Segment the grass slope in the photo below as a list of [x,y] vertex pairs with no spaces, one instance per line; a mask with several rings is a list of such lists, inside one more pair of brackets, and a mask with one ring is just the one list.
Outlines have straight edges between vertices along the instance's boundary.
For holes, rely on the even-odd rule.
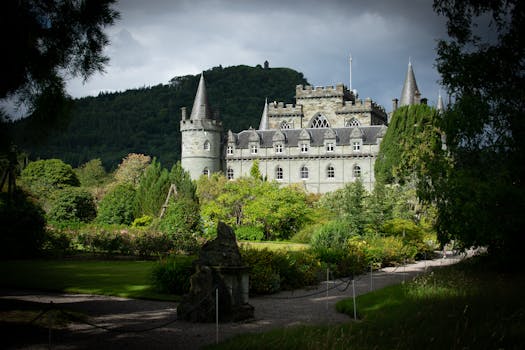
[[94,261],[40,260],[26,260],[22,261],[4,261],[0,262],[1,287],[32,289],[66,292],[111,295],[123,297],[168,300],[174,300],[175,296],[156,292],[151,282],[151,271],[155,263],[154,261]]
[[[457,265],[436,270],[409,283],[393,286],[357,298],[358,312],[361,321],[341,325],[316,327],[308,326],[287,328],[261,334],[241,335],[209,349],[396,349],[522,349],[525,342],[525,303],[523,297],[525,277],[522,273],[501,273],[485,258],[477,258]],[[353,315],[353,307],[352,300],[345,300],[337,304],[338,310]]]

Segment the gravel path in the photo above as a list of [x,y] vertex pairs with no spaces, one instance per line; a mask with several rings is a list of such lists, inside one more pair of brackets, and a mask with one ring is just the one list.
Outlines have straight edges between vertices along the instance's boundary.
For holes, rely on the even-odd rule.
[[[99,326],[108,327],[109,331],[81,323],[72,323],[67,330],[57,331],[52,334],[52,349],[59,349],[179,349],[197,349],[207,344],[212,344],[217,340],[216,324],[198,324],[181,321],[176,321],[176,303],[140,300],[91,295],[46,293],[31,291],[0,290],[0,298],[4,299],[29,301],[47,304],[53,302],[56,307],[89,315],[88,322]],[[222,340],[241,333],[257,332],[303,324],[319,324],[342,323],[352,320],[348,316],[335,311],[335,303],[342,299],[351,297],[353,293],[351,282],[338,280],[321,283],[317,288],[290,292],[283,292],[266,297],[251,298],[250,302],[255,308],[255,319],[240,323],[219,324],[218,338]],[[461,257],[455,256],[444,259],[428,260],[395,268],[387,268],[368,274],[357,277],[354,282],[356,295],[362,294],[410,279],[423,272],[429,267],[453,264],[459,261]],[[11,349],[49,349],[48,339],[46,335],[41,343],[18,345],[7,348]],[[142,333],[141,330],[159,327]],[[126,332],[133,329],[139,332]]]

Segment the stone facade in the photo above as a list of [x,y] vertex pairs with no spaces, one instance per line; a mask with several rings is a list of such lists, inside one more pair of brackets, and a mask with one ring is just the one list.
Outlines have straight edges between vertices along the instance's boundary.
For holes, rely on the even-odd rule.
[[[205,93],[204,79],[202,75],[193,108],[196,112],[188,120],[184,109],[181,123],[182,141],[182,167],[189,171],[192,178],[196,179],[202,175],[218,171],[224,172],[229,180],[250,175],[250,170],[255,160],[259,160],[259,168],[262,175],[269,180],[275,180],[283,185],[298,184],[313,193],[325,193],[342,188],[346,184],[360,179],[368,190],[372,190],[375,182],[374,173],[374,166],[381,141],[386,132],[388,118],[384,109],[369,98],[363,100],[343,85],[320,87],[297,85],[296,90],[296,104],[285,104],[281,102],[266,102],[258,131],[253,128],[236,133],[229,131],[222,140],[222,125],[220,121],[210,116]],[[409,88],[417,87],[414,77]],[[410,64],[408,73],[414,76]]]

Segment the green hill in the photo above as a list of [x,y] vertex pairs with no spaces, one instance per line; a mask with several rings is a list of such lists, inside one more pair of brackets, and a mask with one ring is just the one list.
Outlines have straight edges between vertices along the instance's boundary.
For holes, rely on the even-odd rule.
[[[188,75],[174,78],[166,85],[160,85],[112,93],[101,93],[96,97],[86,97],[73,101],[67,125],[46,133],[45,141],[31,132],[31,117],[15,124],[18,145],[29,153],[31,159],[42,158],[58,158],[76,167],[91,159],[100,158],[107,169],[114,169],[122,158],[129,153],[142,153],[157,157],[164,166],[170,166],[180,159],[180,143],[179,122],[181,117],[180,108],[187,107],[190,113],[197,87],[199,76]],[[264,69],[260,67],[235,66],[226,68],[216,67],[204,72],[210,105],[214,111],[218,112],[224,125],[225,132],[229,129],[235,132],[251,127],[258,127],[265,98],[290,103],[294,101],[295,88],[296,84],[307,84],[303,74],[287,68],[274,68]]]

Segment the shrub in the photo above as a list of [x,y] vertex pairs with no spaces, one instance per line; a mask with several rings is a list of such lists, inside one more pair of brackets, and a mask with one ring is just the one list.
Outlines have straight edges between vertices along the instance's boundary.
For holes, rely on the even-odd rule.
[[48,215],[49,221],[62,222],[91,222],[96,216],[96,209],[92,195],[85,190],[77,187],[68,187],[54,192],[52,203]]
[[190,288],[190,278],[194,271],[192,261],[196,258],[192,256],[171,256],[159,260],[153,269],[152,274],[153,283],[160,292],[177,294],[178,295],[182,295],[188,293]]
[[56,228],[49,227],[46,232],[44,239],[43,248],[46,252],[50,252],[56,255],[61,256],[72,252],[74,244],[73,240],[74,236],[69,231]]
[[117,185],[111,190],[106,195],[99,204],[97,221],[100,223],[112,225],[112,224],[119,225],[121,224],[128,225],[133,221],[134,203],[135,197],[135,189],[130,183],[122,183]]
[[27,194],[17,189],[13,194],[12,199],[5,193],[0,193],[0,225],[2,233],[0,235],[0,258],[31,257],[36,255],[39,251],[44,240],[45,232],[45,220],[43,210],[36,204],[29,200]]
[[305,251],[297,252],[278,252],[265,249],[261,250],[257,249],[246,248],[241,250],[242,257],[245,264],[251,267],[250,274],[250,294],[267,294],[274,293],[280,290],[294,289],[316,284],[319,280],[321,265],[320,261],[314,254]]
[[151,216],[145,215],[143,216],[135,219],[132,223],[131,227],[134,228],[143,228],[151,225],[153,221],[153,219]]
[[29,163],[25,169],[21,173],[20,180],[21,184],[40,199],[44,200],[46,196],[49,196],[51,192],[57,189],[73,186],[78,187],[80,183],[71,166],[58,159],[50,159],[46,160],[40,160]]
[[405,245],[403,242],[402,237],[386,236],[388,237],[375,236],[371,236],[366,239],[367,242],[366,255],[369,262],[379,264],[382,266],[390,266],[403,263],[407,260],[413,260],[417,252],[416,248],[411,245]]
[[235,229],[235,232],[237,239],[242,240],[263,240],[264,238],[264,233],[262,229],[258,227],[254,226],[240,226]]
[[158,229],[169,237],[173,242],[175,248],[179,251],[189,253],[195,252],[198,248],[198,243],[196,237],[200,230],[200,221],[199,206],[196,202],[189,198],[183,197],[179,197],[168,205],[164,216],[158,225]]
[[344,220],[334,220],[320,227],[319,230],[314,233],[311,240],[311,245],[314,250],[333,249],[344,249],[349,238],[356,235],[351,224]]

